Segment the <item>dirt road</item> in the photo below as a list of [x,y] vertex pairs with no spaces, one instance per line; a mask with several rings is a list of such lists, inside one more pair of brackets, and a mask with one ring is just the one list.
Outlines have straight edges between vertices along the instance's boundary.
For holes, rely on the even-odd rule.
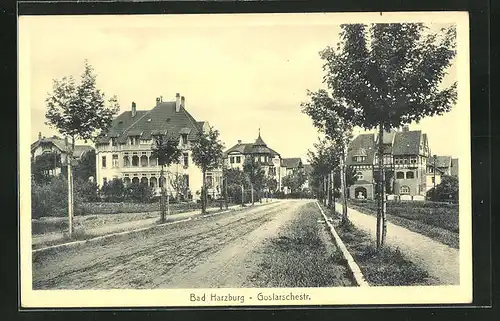
[[125,236],[55,252],[38,254],[33,260],[33,289],[83,289],[152,288],[249,287],[248,281],[249,276],[257,274],[263,254],[259,249],[276,236],[280,228],[297,219],[302,211],[310,201],[285,201],[236,212],[222,214],[163,227]]

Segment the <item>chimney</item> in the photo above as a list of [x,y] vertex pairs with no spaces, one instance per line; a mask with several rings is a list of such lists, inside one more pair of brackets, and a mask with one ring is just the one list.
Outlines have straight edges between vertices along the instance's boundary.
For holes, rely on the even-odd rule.
[[161,102],[160,97],[157,97],[156,100],[156,105],[157,107],[160,103]]
[[176,103],[175,108],[176,112],[179,112],[180,110],[180,94],[178,93],[176,93]]
[[402,131],[403,132],[408,132],[409,131],[409,127],[410,126],[407,125],[403,126]]
[[131,109],[132,113],[132,117],[135,117],[136,115],[136,103],[134,102],[132,102],[132,107]]
[[241,144],[242,141],[240,140],[238,140],[238,144]]
[[42,139],[42,134],[43,133],[39,132],[38,137],[39,141],[40,140]]
[[182,108],[185,108],[185,97],[183,96],[181,96],[181,100],[180,105]]

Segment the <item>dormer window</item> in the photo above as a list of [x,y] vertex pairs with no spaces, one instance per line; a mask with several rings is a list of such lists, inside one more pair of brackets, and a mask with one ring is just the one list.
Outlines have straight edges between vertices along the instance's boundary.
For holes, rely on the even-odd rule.
[[181,137],[181,141],[182,145],[187,145],[188,143],[188,135],[186,134],[182,134]]
[[111,145],[113,146],[117,146],[117,138],[113,138],[115,137],[111,138]]

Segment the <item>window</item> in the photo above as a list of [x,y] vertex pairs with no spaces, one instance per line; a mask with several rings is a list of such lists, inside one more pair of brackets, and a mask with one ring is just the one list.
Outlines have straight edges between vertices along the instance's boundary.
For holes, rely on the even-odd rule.
[[403,164],[407,164],[408,163],[408,159],[407,158],[403,158],[402,161]]
[[128,157],[127,155],[123,157],[123,166],[125,167],[129,167],[130,165],[130,160],[129,155]]
[[400,189],[400,194],[410,194],[410,188],[407,186],[401,186]]
[[117,168],[115,167],[119,167],[118,160],[118,156],[117,154],[113,154],[112,157],[112,167]]
[[230,162],[232,165],[235,161],[234,157],[230,157]]
[[106,168],[106,156],[102,156],[102,168]]
[[417,157],[411,157],[410,159],[410,163],[413,164],[417,164]]
[[413,171],[409,171],[407,172],[406,173],[406,179],[413,179],[414,177],[414,173]]
[[366,156],[354,156],[353,159],[354,162],[364,162],[366,160]]
[[158,164],[158,159],[155,157],[150,157],[149,160],[150,166],[157,166]]
[[187,174],[183,176],[185,180],[185,185],[188,189],[189,185],[189,174],[188,176]]
[[183,165],[187,167],[188,165],[189,167],[189,154],[187,153],[183,153]]
[[141,139],[140,142],[142,144],[150,144],[151,142],[151,140],[147,139]]
[[103,185],[106,185],[107,183],[107,179],[105,176],[103,179]]
[[141,165],[143,167],[147,167],[148,165],[148,157],[146,155],[142,155],[140,159]]
[[263,164],[265,161],[265,156],[260,156],[260,160]]
[[241,163],[241,156],[236,156],[236,163]]
[[356,175],[358,180],[362,180],[363,178],[363,173],[362,172],[358,172]]
[[404,172],[397,172],[396,174],[396,178],[399,179],[404,179],[405,175],[404,176]]
[[132,158],[132,166],[139,166],[139,157],[136,155],[135,154]]
[[435,183],[435,177],[431,177],[431,182],[434,183]]
[[117,139],[115,138],[111,138],[111,142],[112,146],[117,146]]
[[433,168],[431,167],[429,167],[429,173],[433,173]]
[[187,145],[188,141],[187,138],[187,134],[182,134],[181,137],[182,143],[183,145]]

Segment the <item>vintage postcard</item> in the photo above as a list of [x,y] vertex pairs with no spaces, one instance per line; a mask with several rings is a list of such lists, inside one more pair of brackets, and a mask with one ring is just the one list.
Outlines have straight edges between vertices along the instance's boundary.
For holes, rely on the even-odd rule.
[[153,307],[431,304],[472,303],[472,235],[469,70],[469,24],[466,12],[408,12],[404,13],[332,13],[19,16],[18,25],[21,303],[22,307]]

